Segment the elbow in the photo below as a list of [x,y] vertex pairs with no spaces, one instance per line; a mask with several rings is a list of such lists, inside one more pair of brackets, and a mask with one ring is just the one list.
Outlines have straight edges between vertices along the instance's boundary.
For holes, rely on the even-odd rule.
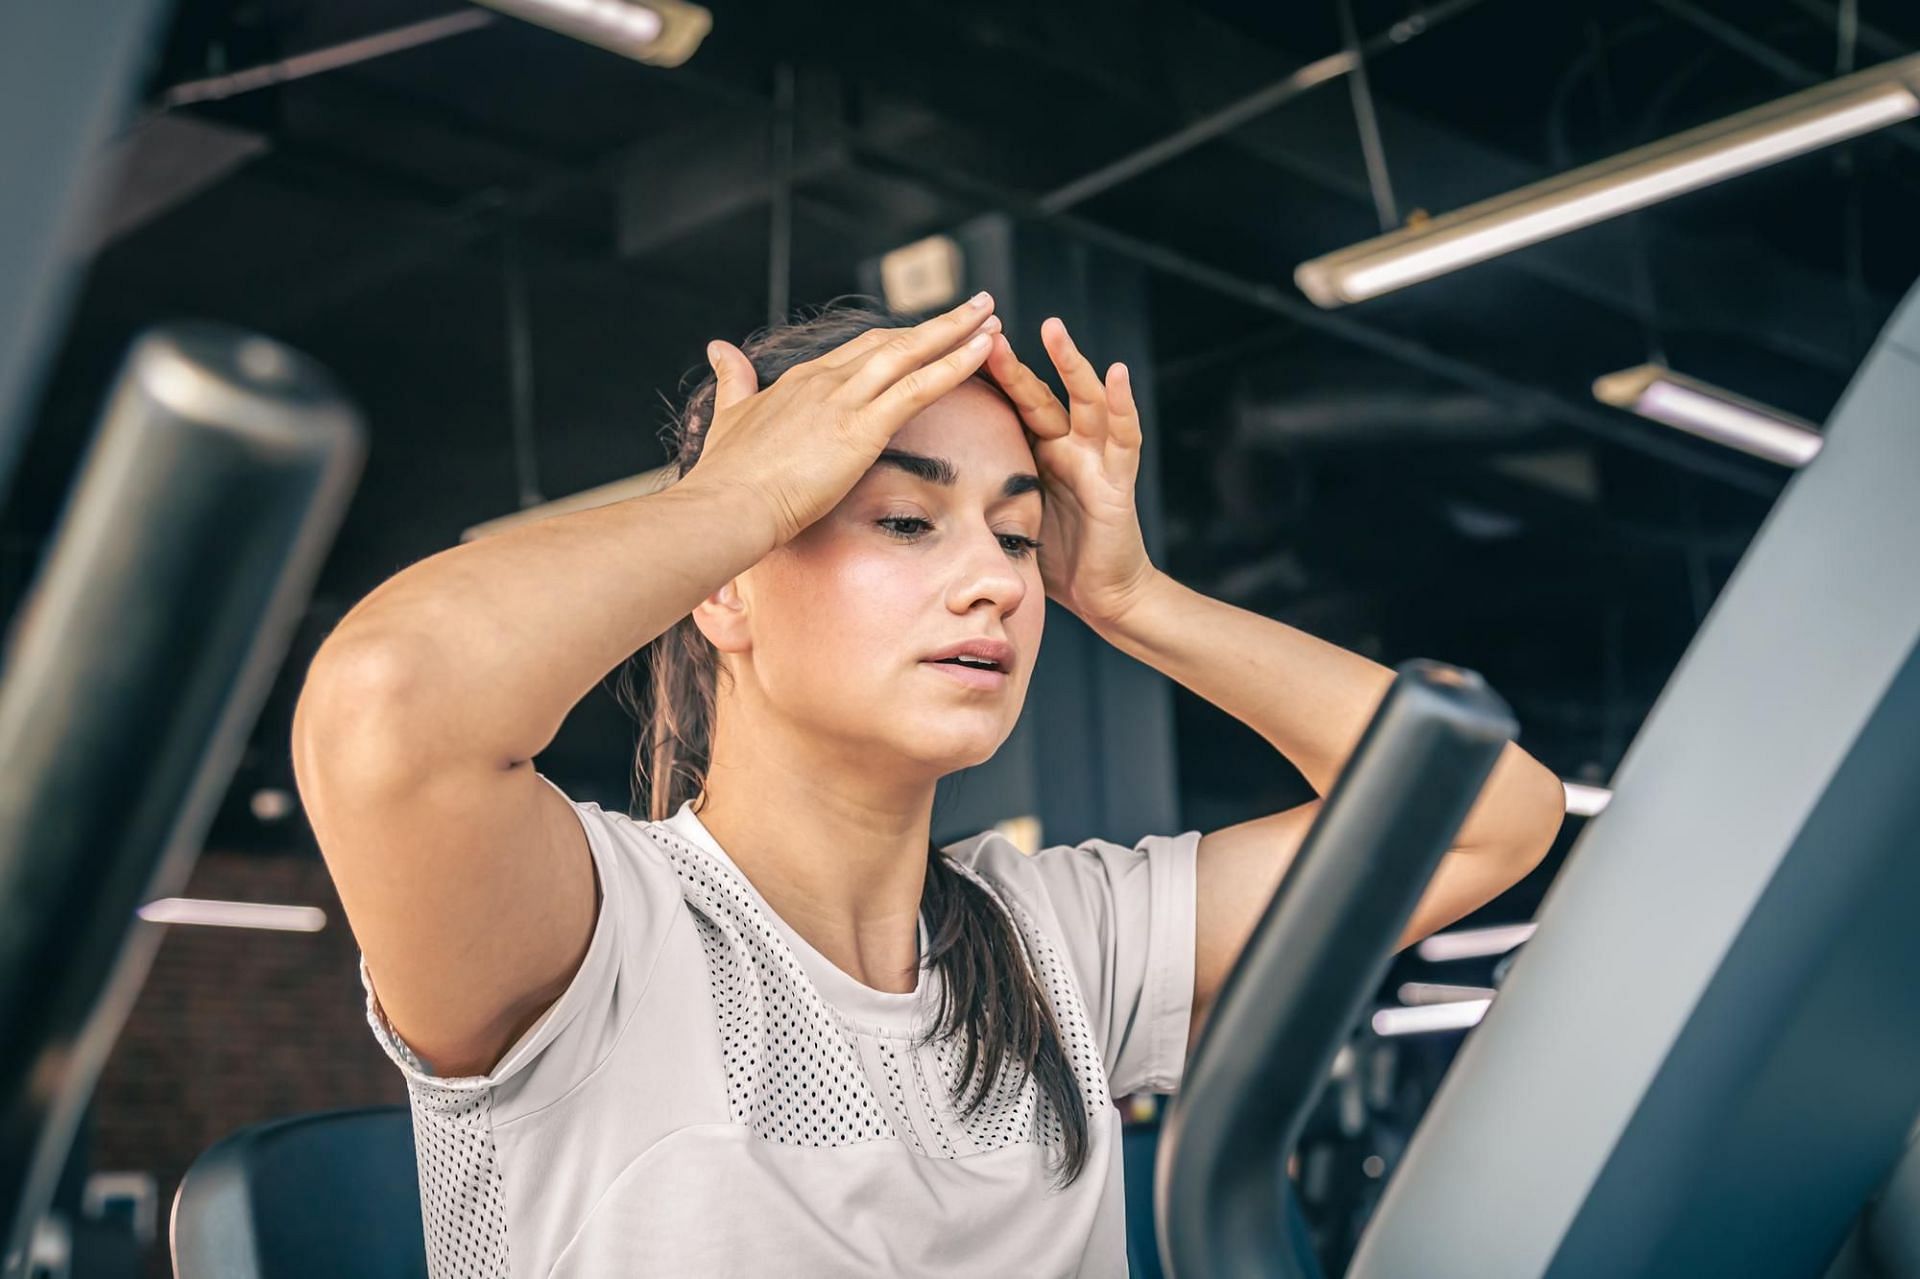
[[290,742],[297,786],[304,792],[328,779],[358,786],[372,777],[395,781],[405,760],[422,758],[424,720],[408,708],[419,705],[423,665],[402,645],[337,633],[322,645],[309,667],[295,705]]
[[308,668],[296,702],[293,728],[295,739],[330,736],[394,718],[397,710],[415,700],[424,665],[405,645],[374,638],[336,633],[320,646]]
[[1551,851],[1564,825],[1566,814],[1566,789],[1558,775],[1534,761],[1535,783],[1531,790],[1538,797],[1529,804],[1530,816],[1526,822],[1527,836],[1520,841],[1521,876],[1529,873],[1543,861]]

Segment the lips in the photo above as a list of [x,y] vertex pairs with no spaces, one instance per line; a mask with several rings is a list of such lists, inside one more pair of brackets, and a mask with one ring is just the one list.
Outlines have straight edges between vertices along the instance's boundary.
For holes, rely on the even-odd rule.
[[[952,644],[923,658],[923,662],[947,664],[963,670],[986,671],[1009,674],[1013,667],[1015,653],[1012,645],[997,640],[978,638]],[[963,657],[975,660],[971,665],[961,663],[956,660]],[[983,667],[980,663],[990,663],[991,667]]]
[[996,669],[969,666],[950,662],[930,661],[921,663],[929,672],[944,680],[974,690],[997,691],[1010,687],[1010,677],[1005,673]]

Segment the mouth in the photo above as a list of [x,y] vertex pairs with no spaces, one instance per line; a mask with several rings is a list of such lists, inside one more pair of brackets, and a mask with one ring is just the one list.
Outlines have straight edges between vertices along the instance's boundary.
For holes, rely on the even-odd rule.
[[1009,678],[1008,672],[998,668],[974,664],[967,664],[959,659],[924,660],[921,665],[965,687],[984,690],[998,690],[1005,686]]

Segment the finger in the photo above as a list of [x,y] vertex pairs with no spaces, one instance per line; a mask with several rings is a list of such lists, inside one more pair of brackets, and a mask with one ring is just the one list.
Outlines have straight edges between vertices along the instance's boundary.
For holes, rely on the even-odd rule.
[[1110,441],[1125,448],[1138,448],[1142,440],[1142,431],[1137,406],[1133,396],[1130,373],[1125,364],[1116,362],[1108,370],[1106,382],[1107,421]]
[[1059,372],[1068,395],[1072,426],[1076,433],[1096,438],[1104,435],[1106,402],[1104,389],[1098,375],[1073,342],[1062,320],[1051,316],[1042,326],[1042,338]]
[[906,421],[972,376],[982,366],[993,339],[993,334],[980,333],[970,338],[957,349],[932,362],[910,370],[887,387],[861,411],[861,416],[889,434],[899,429]]
[[992,315],[993,299],[983,292],[961,305],[911,328],[894,330],[886,340],[845,367],[844,392],[861,402],[874,400],[911,373],[929,365],[957,349],[988,321],[998,319]]
[[[907,330],[885,325],[867,329],[810,363],[821,368],[841,368],[857,362],[863,356],[895,335]],[[991,296],[983,291],[943,315],[972,313],[977,317],[992,316],[995,303]],[[916,328],[943,318],[934,317]]]
[[1029,430],[1041,438],[1058,438],[1069,434],[1070,424],[1067,412],[1049,386],[1014,354],[1010,344],[1003,335],[997,335],[991,346],[987,362],[988,371],[1013,403]]
[[883,326],[878,326],[864,331],[812,362],[817,367],[824,369],[837,369],[855,363],[899,330]]
[[756,371],[747,356],[736,347],[723,340],[716,339],[708,344],[707,356],[716,378],[714,407],[716,413],[753,396],[759,389]]

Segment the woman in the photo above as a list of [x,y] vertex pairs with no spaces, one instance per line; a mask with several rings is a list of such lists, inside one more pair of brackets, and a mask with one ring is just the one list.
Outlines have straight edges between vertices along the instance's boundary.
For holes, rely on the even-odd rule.
[[[1141,429],[1124,367],[1099,377],[1053,319],[1041,335],[1069,393],[1065,407],[1014,355],[985,294],[923,324],[850,308],[708,351],[712,368],[679,421],[676,483],[660,493],[521,527],[423,560],[378,587],[343,620],[313,663],[295,719],[299,789],[359,944],[373,1030],[409,1080],[433,1275],[1112,1275],[1126,1272],[1117,1095],[1176,1088],[1194,1032],[1315,813],[1319,801],[1221,831],[1052,847],[1030,858],[992,831],[937,850],[928,839],[936,780],[989,757],[1016,725],[1051,596],[1109,640],[1259,729],[1324,795],[1392,676],[1371,662],[1177,586],[1149,563],[1133,508]],[[1510,747],[1406,932],[1407,943],[1468,913],[1522,876],[1548,849],[1563,809],[1557,779]],[[531,765],[581,696],[644,648],[648,696],[638,769],[650,821],[570,800]]]

